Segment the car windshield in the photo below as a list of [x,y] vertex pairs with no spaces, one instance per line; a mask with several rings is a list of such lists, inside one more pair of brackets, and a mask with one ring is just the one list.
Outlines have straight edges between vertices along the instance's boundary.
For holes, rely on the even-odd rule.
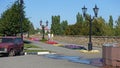
[[2,43],[8,43],[13,42],[13,39],[11,38],[1,38],[0,41]]

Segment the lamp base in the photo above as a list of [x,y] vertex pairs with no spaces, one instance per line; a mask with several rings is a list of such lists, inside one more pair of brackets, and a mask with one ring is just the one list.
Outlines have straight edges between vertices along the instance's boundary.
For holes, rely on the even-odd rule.
[[89,42],[88,45],[88,51],[91,51],[92,49],[92,42]]

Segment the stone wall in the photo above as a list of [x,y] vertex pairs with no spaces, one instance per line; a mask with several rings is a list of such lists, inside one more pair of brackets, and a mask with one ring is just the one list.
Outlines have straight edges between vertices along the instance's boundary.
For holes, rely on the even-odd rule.
[[[53,40],[58,40],[56,41],[64,42],[72,44],[86,45],[88,45],[89,39],[89,37],[81,36],[54,36]],[[102,47],[103,44],[110,43],[120,43],[120,37],[109,37],[103,36],[105,37],[101,36],[95,36],[97,37],[92,37],[92,40],[93,46]]]

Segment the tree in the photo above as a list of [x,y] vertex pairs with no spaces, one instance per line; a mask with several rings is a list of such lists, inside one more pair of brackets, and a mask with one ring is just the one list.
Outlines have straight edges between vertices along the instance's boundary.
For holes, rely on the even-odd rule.
[[[30,34],[34,34],[35,32],[34,26],[33,25],[28,18],[24,18],[26,19],[23,21],[27,22],[25,24],[24,22],[23,29],[27,29],[22,32],[28,32]],[[25,27],[28,26],[27,28]]]
[[113,18],[110,14],[109,19],[109,25],[112,30],[113,28]]
[[65,31],[65,35],[75,35],[74,25],[68,25]]
[[85,36],[89,35],[89,21],[84,21],[81,29],[81,35],[85,35]]
[[61,27],[61,31],[62,33],[60,34],[64,35],[65,33],[66,27],[67,29],[68,24],[67,20],[63,21],[62,20]]
[[108,36],[114,36],[115,34],[115,32],[113,26],[113,19],[111,15],[109,17],[109,21],[110,22],[106,23],[105,27],[106,25],[106,30],[103,31],[105,31],[105,35]]
[[78,12],[78,14],[76,16],[77,22],[75,23],[81,23],[82,24],[83,23],[83,19],[82,15]]
[[59,15],[57,16],[52,16],[52,21],[51,28],[51,32],[56,35],[60,35],[62,32],[61,31],[60,20],[60,16]]
[[82,15],[78,12],[78,14],[76,16],[77,21],[74,26],[75,28],[74,29],[76,33],[74,34],[78,35],[83,34],[80,32],[82,32],[83,20],[83,19]]
[[25,17],[24,5],[23,3],[22,8],[21,10],[20,5],[19,0],[15,1],[13,5],[2,13],[1,15],[0,24],[0,33],[5,34],[10,36],[15,35],[19,33],[20,33],[20,29],[21,23],[20,25],[21,21],[20,23],[21,15],[20,13],[22,12],[22,22],[23,20],[22,24],[23,28],[23,32],[27,32],[30,28],[29,25],[30,27],[29,23],[30,23],[28,19]]
[[40,28],[36,28],[35,31],[35,33],[42,33],[42,30]]
[[93,23],[92,28],[92,34],[96,36],[103,36],[104,35],[105,25],[104,27],[105,23],[105,21],[102,17],[98,17],[100,18],[94,19],[92,23]]
[[115,36],[120,36],[120,17],[119,15],[117,22],[116,20],[115,32]]
[[88,14],[86,14],[86,16],[83,22],[82,28],[81,31],[81,35],[83,35],[88,36],[89,34],[89,29],[90,23],[89,25],[90,21],[90,15]]

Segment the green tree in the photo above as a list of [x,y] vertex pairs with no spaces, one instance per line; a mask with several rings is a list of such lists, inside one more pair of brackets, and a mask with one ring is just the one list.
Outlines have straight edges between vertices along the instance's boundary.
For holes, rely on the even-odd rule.
[[67,20],[63,21],[62,20],[61,27],[61,31],[62,33],[60,34],[65,35],[65,31],[68,25],[68,24]]
[[76,33],[74,34],[78,35],[82,34],[82,29],[83,23],[83,19],[82,15],[78,12],[78,14],[76,16],[77,21],[74,26],[75,28],[74,29]]
[[[35,30],[33,25],[28,18],[25,18],[24,22],[25,21],[26,22],[23,27],[23,29],[25,29],[27,30],[23,32],[28,32],[30,34],[35,34]],[[27,28],[25,27],[28,26]]]
[[113,18],[110,14],[109,19],[109,25],[112,30],[113,28]]
[[83,25],[81,31],[81,35],[85,35],[85,36],[89,35],[89,20],[88,22],[87,20],[83,22]]
[[104,34],[105,27],[104,24],[105,26],[105,21],[102,17],[98,17],[100,18],[94,19],[92,23],[93,23],[92,27],[92,31],[93,35],[98,36],[103,36]]
[[75,32],[74,25],[68,25],[65,31],[65,35],[75,35]]
[[60,16],[59,15],[57,16],[52,16],[52,21],[51,28],[51,32],[56,35],[60,35],[62,32],[61,31],[60,20]]
[[40,28],[36,28],[35,31],[35,33],[42,33],[42,29],[41,31]]
[[83,23],[83,19],[82,15],[78,12],[78,14],[76,16],[77,22],[75,23],[81,23],[82,24]]
[[108,24],[108,22],[105,26],[104,33],[105,31],[105,36],[112,36],[115,35],[111,32],[114,30],[111,30],[110,26]]
[[89,31],[90,21],[90,15],[86,14],[86,16],[84,20],[83,19],[83,23],[81,31],[81,35],[89,36],[87,35],[89,35]]
[[116,20],[115,32],[115,36],[120,36],[120,17],[119,15],[117,22]]
[[21,24],[20,26],[21,20],[20,22],[21,16],[21,11],[22,13],[22,20],[23,32],[27,32],[30,28],[29,25],[30,27],[29,23],[30,23],[26,17],[25,16],[24,5],[23,3],[22,8],[21,10],[20,5],[19,0],[15,1],[13,5],[2,13],[1,16],[1,17],[0,21],[1,19],[0,24],[0,33],[5,34],[11,36],[11,35],[15,35],[19,33],[20,33],[20,28]]
[[108,36],[114,36],[115,34],[115,32],[113,26],[113,19],[111,15],[109,17],[109,21],[110,22],[106,23],[105,27],[106,25],[106,30],[103,31],[105,31],[105,35]]

